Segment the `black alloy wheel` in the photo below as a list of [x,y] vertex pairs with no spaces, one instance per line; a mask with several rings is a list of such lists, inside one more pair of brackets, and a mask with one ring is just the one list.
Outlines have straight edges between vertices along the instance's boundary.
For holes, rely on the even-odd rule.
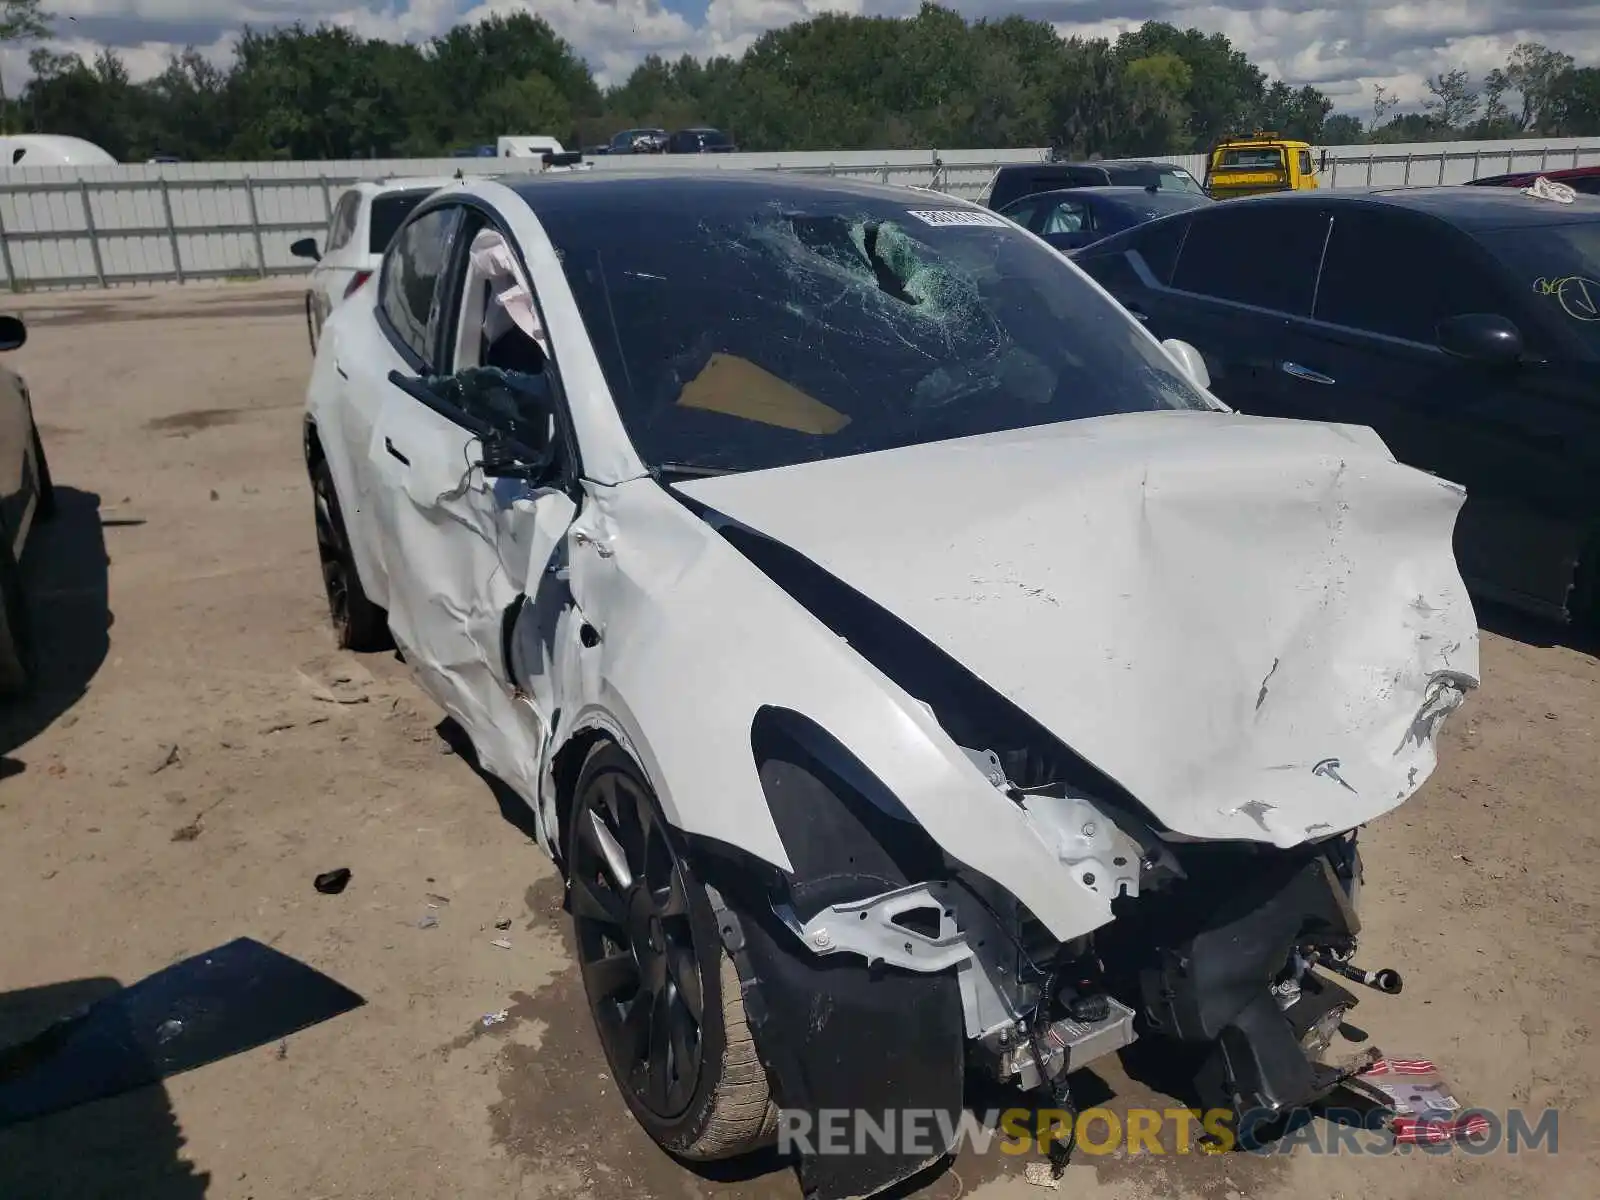
[[689,1111],[699,1091],[706,1053],[706,988],[685,873],[653,797],[620,754],[591,771],[586,769],[573,812],[568,866],[578,957],[590,1003],[612,1071],[637,1111],[641,1107],[662,1126],[675,1123]]
[[326,460],[314,464],[311,472],[315,503],[315,521],[318,550],[331,619],[339,648],[359,651],[376,651],[390,648],[392,640],[389,636],[386,613],[368,599],[362,587],[355,565],[332,477]]

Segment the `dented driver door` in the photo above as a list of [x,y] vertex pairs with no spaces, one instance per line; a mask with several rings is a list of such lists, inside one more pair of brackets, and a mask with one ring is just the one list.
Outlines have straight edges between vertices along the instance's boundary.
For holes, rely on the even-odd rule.
[[[549,575],[547,568],[575,513],[570,496],[536,478],[500,477],[485,474],[484,461],[497,457],[481,411],[472,411],[473,389],[450,386],[462,376],[390,385],[370,448],[375,472],[384,480],[377,515],[391,563],[399,564],[392,583],[390,621],[395,638],[423,687],[470,736],[482,766],[532,802],[551,715],[547,703],[516,688],[510,673],[506,639],[524,596],[535,596]],[[414,393],[425,386],[433,389],[426,403]],[[469,402],[457,409],[450,401],[461,396]]]

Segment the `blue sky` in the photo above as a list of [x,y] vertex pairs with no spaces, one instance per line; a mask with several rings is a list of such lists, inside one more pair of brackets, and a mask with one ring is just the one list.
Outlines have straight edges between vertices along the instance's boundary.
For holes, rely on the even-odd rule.
[[[1410,105],[1422,100],[1428,75],[1465,66],[1476,79],[1500,64],[1518,40],[1538,40],[1574,55],[1581,64],[1600,65],[1600,4],[1589,0],[1016,0],[954,0],[968,16],[1022,14],[1050,22],[1064,34],[1109,36],[1153,18],[1225,34],[1274,78],[1314,84],[1331,96],[1341,111],[1369,113],[1373,86],[1381,83]],[[644,54],[738,54],[763,32],[826,11],[900,14],[914,8],[914,0],[373,0],[119,0],[46,0],[56,16],[56,48],[90,54],[103,45],[117,47],[137,79],[158,72],[171,52],[191,43],[222,61],[241,26],[327,21],[393,40],[423,39],[460,22],[497,12],[532,11],[543,16],[584,55],[603,82],[619,81]],[[0,55],[8,90],[22,84],[27,50],[8,46]]]

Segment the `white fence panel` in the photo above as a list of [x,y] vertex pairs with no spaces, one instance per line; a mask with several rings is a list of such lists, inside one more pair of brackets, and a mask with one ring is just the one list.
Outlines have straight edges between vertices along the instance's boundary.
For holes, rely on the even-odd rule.
[[[204,163],[12,168],[0,172],[0,285],[15,291],[215,278],[256,278],[303,273],[308,265],[288,255],[289,243],[302,236],[322,234],[339,190],[358,180],[399,176],[506,175],[533,168],[533,160],[451,159],[241,163]],[[998,166],[1046,159],[1045,147],[1011,150],[845,151],[699,156],[602,156],[592,160],[598,172],[724,169],[782,170],[934,189],[981,201]],[[1459,183],[1482,175],[1600,164],[1600,144],[1555,138],[1546,142],[1503,142],[1327,147],[1322,185],[1335,188]],[[1203,178],[1205,155],[1160,156]]]

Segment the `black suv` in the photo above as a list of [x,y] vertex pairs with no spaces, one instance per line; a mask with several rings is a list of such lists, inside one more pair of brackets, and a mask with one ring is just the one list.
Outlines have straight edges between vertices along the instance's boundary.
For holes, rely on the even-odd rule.
[[728,135],[717,129],[706,127],[697,127],[675,131],[668,140],[666,152],[675,154],[690,153],[733,153],[737,148]]
[[1567,205],[1500,188],[1460,186],[1350,192],[1318,190],[1237,199],[1151,222],[1083,248],[1074,258],[1158,337],[1184,339],[1203,353],[1216,396],[1245,413],[1370,426],[1399,460],[1466,486],[1467,499],[1456,526],[1455,550],[1462,573],[1478,595],[1562,619],[1600,618],[1600,199],[1580,196]]
[[995,175],[986,205],[996,211],[1022,197],[1042,192],[1089,186],[1133,186],[1160,190],[1205,194],[1202,185],[1185,169],[1170,163],[1136,160],[1107,160],[1083,163],[1047,162],[1010,164],[1000,167]]

